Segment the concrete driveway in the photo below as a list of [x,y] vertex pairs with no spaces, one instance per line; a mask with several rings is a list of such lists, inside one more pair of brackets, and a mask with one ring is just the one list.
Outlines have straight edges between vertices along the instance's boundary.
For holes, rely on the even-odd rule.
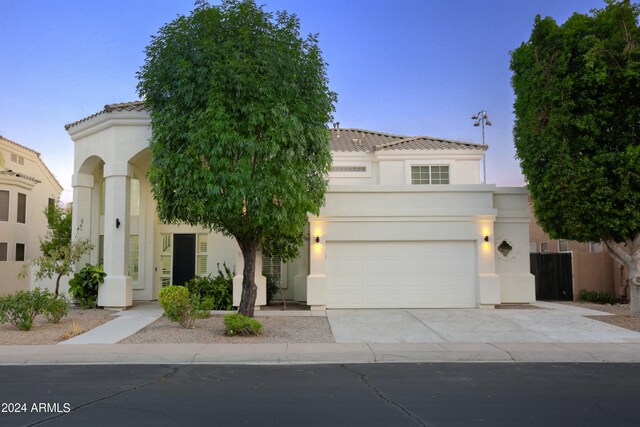
[[621,328],[583,317],[589,315],[610,315],[603,312],[559,304],[540,302],[533,309],[394,309],[326,310],[336,343],[538,343],[625,343],[629,342],[640,343],[640,333]]

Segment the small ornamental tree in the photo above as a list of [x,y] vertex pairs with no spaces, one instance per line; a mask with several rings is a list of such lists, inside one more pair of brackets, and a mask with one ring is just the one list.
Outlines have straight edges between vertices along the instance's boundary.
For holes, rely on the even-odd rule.
[[220,6],[212,6],[201,0],[189,16],[181,16],[162,27],[146,49],[146,61],[138,74],[138,91],[150,113],[152,132],[150,144],[153,155],[148,175],[160,220],[171,223],[179,222],[204,226],[234,238],[242,251],[244,263],[240,313],[252,318],[257,292],[254,277],[257,251],[262,246],[266,253],[278,252],[286,258],[295,253],[295,248],[301,244],[308,213],[318,214],[324,198],[331,161],[327,124],[331,121],[336,97],[329,89],[324,63],[314,34],[301,39],[297,16],[283,12],[269,14],[250,0],[223,0]]
[[551,18],[536,17],[530,39],[511,53],[512,84],[515,94],[514,110],[516,118],[514,132],[516,151],[532,197],[534,211],[539,223],[551,237],[588,242],[604,241],[613,257],[629,270],[631,315],[640,315],[640,29],[638,25],[639,7],[629,1],[608,0],[605,9],[593,10],[591,15],[575,14],[560,26]]
[[40,248],[42,253],[40,257],[35,258],[25,265],[19,277],[27,277],[29,265],[38,267],[35,273],[35,279],[40,280],[45,278],[50,279],[56,275],[55,297],[58,298],[61,277],[73,272],[74,265],[80,260],[82,256],[90,252],[94,248],[88,239],[80,239],[72,240],[72,215],[70,207],[65,207],[55,204],[49,204],[44,212],[48,222],[48,229],[45,237],[40,240]]

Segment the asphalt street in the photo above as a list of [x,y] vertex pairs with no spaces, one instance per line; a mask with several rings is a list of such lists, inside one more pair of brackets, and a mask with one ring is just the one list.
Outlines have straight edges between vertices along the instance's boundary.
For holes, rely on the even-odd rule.
[[628,426],[640,424],[637,400],[640,393],[640,377],[637,364],[574,364],[536,363],[500,364],[488,363],[456,364],[439,363],[431,364],[271,365],[76,365],[0,366],[0,426],[7,426],[130,426],[215,426],[219,425],[304,426],[452,426],[477,424],[503,426],[602,426]]

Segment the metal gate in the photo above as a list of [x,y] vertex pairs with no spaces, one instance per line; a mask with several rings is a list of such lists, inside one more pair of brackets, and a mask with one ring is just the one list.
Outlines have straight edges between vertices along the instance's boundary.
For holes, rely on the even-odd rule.
[[535,276],[536,296],[536,300],[560,300],[569,301],[573,300],[572,283],[572,257],[570,253],[530,253],[530,271]]

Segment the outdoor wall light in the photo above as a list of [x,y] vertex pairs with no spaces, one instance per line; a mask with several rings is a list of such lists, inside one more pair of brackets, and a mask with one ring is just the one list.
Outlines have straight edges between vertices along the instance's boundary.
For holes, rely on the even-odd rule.
[[315,243],[318,244],[320,243],[320,236],[318,235],[316,235],[315,239]]
[[488,243],[489,241],[489,235],[487,234],[485,234],[484,239],[484,241]]
[[118,229],[120,225],[120,221],[119,218],[116,218],[115,224],[117,229]]

